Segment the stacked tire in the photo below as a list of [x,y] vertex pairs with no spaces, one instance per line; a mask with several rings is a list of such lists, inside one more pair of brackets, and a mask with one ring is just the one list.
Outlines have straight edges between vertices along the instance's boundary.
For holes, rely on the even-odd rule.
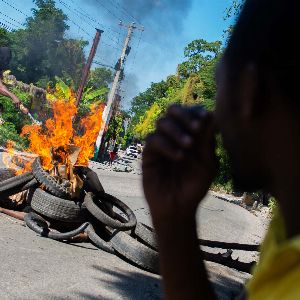
[[[115,254],[137,266],[145,270],[158,274],[159,272],[159,260],[156,241],[155,234],[151,228],[141,223],[138,223],[134,213],[125,203],[113,196],[105,192],[96,173],[87,168],[77,170],[84,179],[83,194],[79,202],[72,199],[67,185],[60,182],[53,177],[42,167],[40,159],[36,158],[32,165],[32,171],[16,176],[14,171],[10,169],[4,169],[0,170],[0,191],[1,195],[7,197],[21,191],[29,189],[30,193],[30,205],[32,210],[25,217],[24,221],[28,227],[41,236],[61,241],[69,239],[83,232],[87,234],[89,238],[98,248],[111,254]],[[70,224],[73,229],[67,232],[57,232],[49,228],[49,222],[59,222],[62,224]],[[115,207],[121,213],[116,213],[114,209]]]

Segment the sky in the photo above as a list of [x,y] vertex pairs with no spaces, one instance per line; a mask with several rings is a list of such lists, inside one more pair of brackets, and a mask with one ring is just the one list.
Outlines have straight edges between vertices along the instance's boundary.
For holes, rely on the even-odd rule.
[[[119,58],[127,31],[126,25],[135,22],[136,28],[130,44],[131,50],[126,61],[125,70],[125,78],[120,89],[123,97],[122,104],[123,108],[128,109],[132,98],[149,87],[152,82],[157,82],[176,72],[177,65],[184,60],[183,52],[186,45],[195,39],[202,38],[208,41],[223,40],[223,32],[228,26],[231,20],[224,21],[225,10],[231,4],[232,0],[56,0],[56,5],[68,15],[70,29],[67,34],[68,37],[83,39],[90,42],[86,49],[88,54],[95,32],[95,27],[104,30],[95,58],[96,62],[113,67]],[[31,9],[35,6],[32,0],[0,0],[0,22],[4,23],[14,29],[21,28],[27,17],[32,15]],[[124,26],[118,25],[121,20]],[[93,67],[98,66],[94,63]]]

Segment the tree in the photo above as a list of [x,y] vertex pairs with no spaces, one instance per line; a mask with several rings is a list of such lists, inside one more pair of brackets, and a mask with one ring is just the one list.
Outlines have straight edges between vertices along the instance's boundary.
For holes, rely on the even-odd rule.
[[34,0],[37,7],[33,9],[33,16],[28,18],[25,25],[26,29],[22,29],[12,32],[10,35],[14,57],[12,64],[12,72],[18,79],[28,83],[38,83],[44,87],[48,81],[54,81],[55,75],[64,78],[70,77],[75,85],[77,84],[81,75],[81,71],[85,61],[84,48],[88,42],[65,38],[65,34],[69,27],[66,22],[68,19],[61,9],[56,8],[54,0]]
[[89,88],[98,89],[104,87],[108,87],[108,85],[112,82],[113,78],[113,76],[112,71],[106,68],[100,67],[99,67],[92,70],[91,71],[89,75],[88,81],[86,86]]
[[6,29],[2,28],[0,28],[0,47],[9,47],[11,44],[11,40],[9,34],[9,33]]
[[158,83],[151,83],[151,86],[145,92],[141,93],[132,100],[131,103],[130,114],[132,115],[132,119],[131,124],[134,126],[138,123],[140,119],[146,112],[157,100],[158,99],[165,97],[167,94],[168,89],[171,83],[171,81],[166,80],[168,81],[162,81]]

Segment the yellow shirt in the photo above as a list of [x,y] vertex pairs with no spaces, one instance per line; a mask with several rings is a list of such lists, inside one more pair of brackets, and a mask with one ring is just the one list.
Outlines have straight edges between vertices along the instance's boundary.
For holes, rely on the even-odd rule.
[[261,247],[260,262],[254,270],[253,275],[247,286],[248,299],[253,300],[291,300],[300,299],[300,235],[288,240],[286,237],[284,223],[279,213],[277,213],[272,220],[268,231],[264,241]]

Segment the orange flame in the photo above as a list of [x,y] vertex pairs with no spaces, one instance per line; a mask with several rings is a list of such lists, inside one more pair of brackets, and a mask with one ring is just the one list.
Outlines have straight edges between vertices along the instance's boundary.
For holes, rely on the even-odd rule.
[[[15,170],[16,171],[16,175],[18,175],[22,174],[31,170],[32,161],[27,161],[17,154],[17,153],[14,149],[15,143],[12,141],[8,141],[6,144],[6,152],[4,152],[2,158],[3,162],[7,168],[10,168]],[[23,166],[24,167],[20,167],[18,166]]]
[[81,148],[77,161],[77,164],[82,165],[88,165],[88,160],[93,156],[96,139],[103,123],[98,120],[102,120],[102,116],[104,107],[104,105],[97,106],[93,105],[91,109],[91,114],[87,116],[81,120],[81,126],[85,129],[85,134],[82,136],[74,136],[74,142],[75,146],[77,146]]
[[[21,135],[28,135],[29,141],[29,147],[27,151],[36,154],[41,157],[41,161],[43,166],[46,170],[50,170],[54,167],[53,162],[53,156],[59,156],[59,160],[63,165],[68,159],[68,145],[74,145],[80,148],[80,152],[76,164],[87,165],[89,160],[93,156],[96,137],[102,126],[102,119],[103,105],[94,105],[91,109],[91,113],[83,118],[80,123],[85,133],[81,136],[75,135],[73,128],[73,120],[77,112],[76,101],[75,95],[69,88],[68,99],[55,99],[52,94],[50,98],[53,114],[53,118],[46,121],[45,126],[35,125],[27,125],[23,127]],[[61,91],[57,90],[57,94]]]

